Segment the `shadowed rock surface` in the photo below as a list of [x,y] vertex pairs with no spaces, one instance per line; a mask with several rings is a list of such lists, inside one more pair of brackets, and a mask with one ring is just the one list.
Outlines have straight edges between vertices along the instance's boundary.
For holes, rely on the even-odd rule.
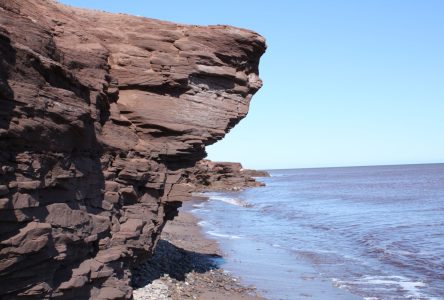
[[240,163],[228,162],[215,162],[208,160],[200,160],[190,171],[190,175],[188,176],[190,183],[194,186],[193,190],[197,192],[218,191],[235,191],[250,187],[256,187],[263,186],[266,184],[256,181],[254,177],[266,177],[271,176],[265,171],[244,169]]
[[245,286],[240,278],[236,278],[221,268],[223,261],[222,252],[217,241],[205,237],[197,219],[190,212],[196,202],[192,201],[187,203],[181,208],[178,216],[167,223],[162,232],[161,238],[156,246],[154,254],[149,260],[136,266],[133,272],[132,282],[134,290],[133,294],[135,300],[158,300],[162,299],[177,300],[193,299],[206,300],[264,300],[259,297],[255,288],[251,286]]
[[0,299],[128,299],[132,296],[130,268],[151,254],[166,220],[173,218],[181,201],[188,199],[192,187],[187,181],[185,171],[205,156],[205,146],[217,141],[247,114],[251,97],[261,86],[258,71],[259,58],[265,50],[264,38],[253,32],[227,26],[188,26],[132,16],[77,9],[46,0],[0,0]]

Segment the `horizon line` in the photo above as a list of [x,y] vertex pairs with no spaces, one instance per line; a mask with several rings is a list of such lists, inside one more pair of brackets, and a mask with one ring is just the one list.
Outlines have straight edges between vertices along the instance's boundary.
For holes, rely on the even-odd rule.
[[444,162],[434,162],[432,163],[416,163],[394,164],[387,164],[365,165],[359,165],[341,166],[337,166],[315,167],[298,167],[282,168],[260,169],[255,169],[258,170],[270,171],[287,170],[295,170],[316,169],[323,169],[344,168],[353,168],[374,167],[386,167],[390,166],[394,167],[399,166],[404,166],[425,165],[435,165],[444,164]]

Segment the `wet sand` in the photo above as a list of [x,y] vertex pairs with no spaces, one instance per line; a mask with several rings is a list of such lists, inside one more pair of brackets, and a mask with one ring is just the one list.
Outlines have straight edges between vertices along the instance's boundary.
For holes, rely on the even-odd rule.
[[184,299],[217,300],[227,299],[240,300],[256,300],[265,299],[258,295],[255,287],[242,285],[239,279],[229,275],[224,270],[220,268],[218,262],[222,262],[223,258],[217,242],[206,238],[198,224],[198,220],[188,212],[182,209],[177,217],[172,221],[168,222],[163,231],[161,239],[158,244],[154,256],[150,261],[140,264],[133,272],[134,299],[139,300]]

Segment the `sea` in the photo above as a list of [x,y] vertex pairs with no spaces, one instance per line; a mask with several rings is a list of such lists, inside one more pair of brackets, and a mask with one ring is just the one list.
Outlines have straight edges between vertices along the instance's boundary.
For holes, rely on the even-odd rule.
[[247,285],[254,285],[266,299],[363,299],[367,300],[388,299],[444,299],[444,164],[410,165],[303,169],[270,170],[270,177],[257,179],[265,183],[265,187],[247,189],[239,192],[207,193],[208,201],[189,203],[191,212],[200,219],[199,224],[208,237],[216,239],[225,255],[220,267],[240,278]]

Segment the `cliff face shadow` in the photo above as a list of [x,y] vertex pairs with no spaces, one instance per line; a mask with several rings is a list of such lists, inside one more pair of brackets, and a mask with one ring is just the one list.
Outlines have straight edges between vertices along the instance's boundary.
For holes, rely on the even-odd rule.
[[132,271],[133,276],[131,284],[133,288],[140,288],[167,274],[172,278],[180,281],[184,281],[187,274],[193,271],[199,273],[203,273],[218,268],[222,257],[215,254],[206,254],[190,251],[180,248],[165,240],[159,240],[155,252],[151,258],[135,267]]
[[[15,47],[16,38],[0,25],[0,201],[0,241],[5,241],[16,236],[24,241],[17,245],[12,241],[4,243],[0,246],[0,299],[18,299],[17,294],[44,283],[45,289],[38,290],[28,299],[45,298],[62,283],[72,278],[73,272],[84,260],[94,256],[98,250],[98,242],[87,242],[81,239],[83,232],[71,230],[64,220],[57,220],[57,213],[85,210],[85,201],[77,199],[76,194],[82,193],[94,199],[93,204],[100,208],[104,196],[99,191],[103,189],[105,180],[101,166],[100,156],[103,151],[96,137],[94,124],[87,114],[78,121],[84,122],[84,126],[62,126],[63,119],[53,114],[48,114],[45,107],[36,107],[33,94],[22,87],[20,83],[42,87],[55,87],[70,91],[89,102],[89,88],[81,86],[68,72],[63,73],[60,69],[45,68],[36,60],[30,61],[32,52]],[[64,292],[66,299],[90,299],[90,289],[85,288]],[[40,120],[44,120],[61,126],[55,126],[59,131],[47,129],[44,133],[38,126],[30,127]],[[62,170],[67,174],[73,170],[86,174],[83,178],[74,176],[56,179],[55,169]],[[29,119],[28,125],[30,129],[20,131],[14,122],[18,119]],[[31,223],[51,223],[52,228],[26,228]],[[52,204],[67,204],[65,210],[47,209]],[[49,38],[45,46],[52,46]],[[66,254],[61,260],[61,250]],[[99,279],[94,284],[100,285]],[[86,145],[79,150],[80,145]]]
[[[11,118],[12,112],[14,109],[14,94],[11,88],[8,83],[9,71],[10,66],[15,65],[16,59],[16,53],[15,49],[11,45],[11,40],[4,31],[0,27],[0,129],[8,129]],[[1,132],[0,134],[0,140],[1,138]]]

